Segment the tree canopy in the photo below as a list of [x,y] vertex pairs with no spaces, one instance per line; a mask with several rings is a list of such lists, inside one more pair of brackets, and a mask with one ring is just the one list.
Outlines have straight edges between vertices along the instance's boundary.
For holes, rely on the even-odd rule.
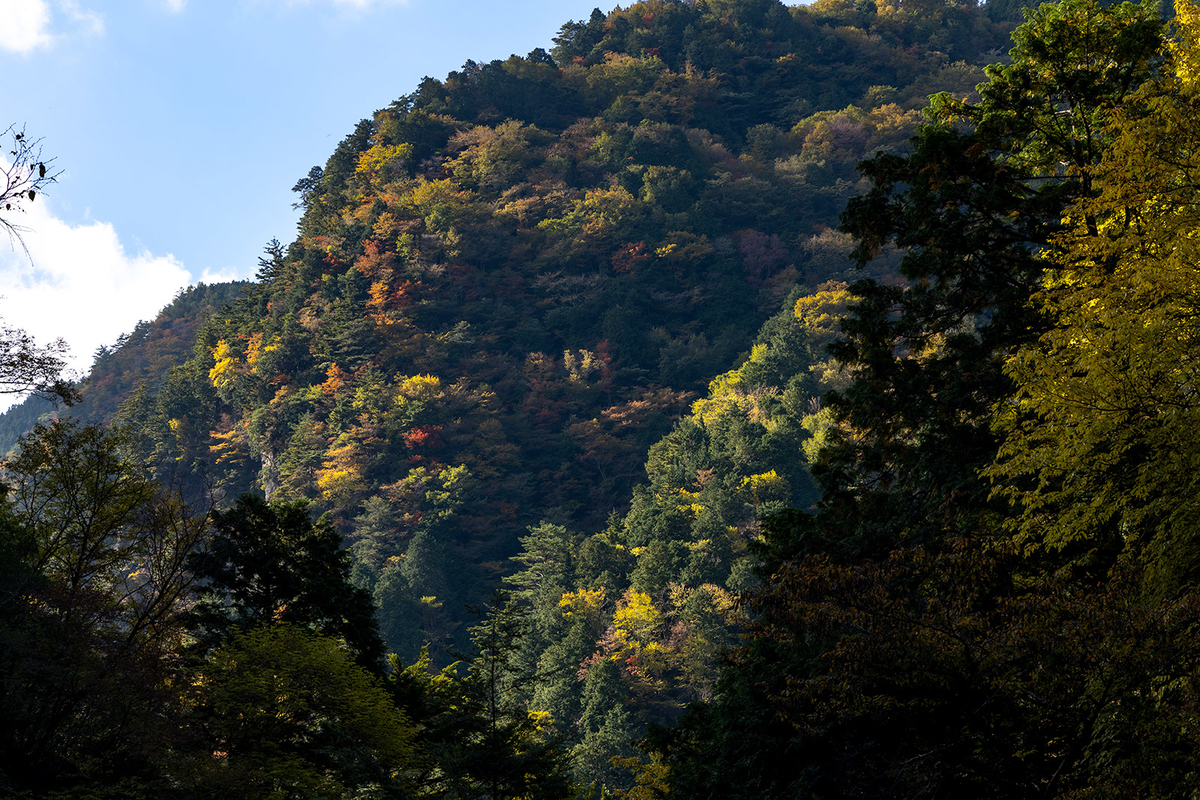
[[267,797],[1176,797],[1195,793],[1197,705],[1194,356],[1197,9],[1185,3],[1168,25],[1154,5],[1065,0],[1026,11],[1006,61],[997,54],[1014,21],[1011,5],[648,1],[564,25],[553,47],[432,78],[360,124],[295,186],[303,215],[295,242],[266,246],[254,284],[181,295],[174,310],[98,356],[88,412],[124,421],[121,433],[61,421],[38,428],[8,463],[9,498],[0,515],[0,711],[16,722],[5,734],[0,791]]

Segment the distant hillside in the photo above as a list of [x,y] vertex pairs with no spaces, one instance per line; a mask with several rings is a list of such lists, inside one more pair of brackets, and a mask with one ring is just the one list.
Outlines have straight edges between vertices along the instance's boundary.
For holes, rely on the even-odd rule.
[[207,285],[202,283],[184,290],[151,321],[140,321],[132,332],[121,337],[111,347],[103,346],[98,349],[86,380],[81,387],[82,401],[70,409],[64,409],[41,397],[32,396],[0,415],[0,452],[6,452],[45,415],[68,413],[87,422],[106,424],[112,421],[124,401],[143,384],[151,391],[157,390],[171,369],[185,360],[194,345],[196,333],[206,320],[239,298],[249,284],[244,281]]
[[39,421],[56,412],[61,407],[41,396],[31,396],[7,410],[0,417],[0,452],[9,453],[20,437],[32,429]]

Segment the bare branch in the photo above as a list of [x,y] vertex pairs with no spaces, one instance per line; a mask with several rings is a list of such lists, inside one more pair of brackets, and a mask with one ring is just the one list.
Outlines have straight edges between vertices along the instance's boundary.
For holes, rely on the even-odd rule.
[[16,125],[10,125],[0,133],[0,144],[6,152],[0,154],[0,229],[7,233],[11,243],[19,243],[28,258],[29,252],[21,235],[29,230],[13,221],[12,214],[23,213],[25,204],[30,203],[62,174],[61,170],[54,169],[54,159],[42,158],[41,139],[31,139],[22,127],[18,129]]
[[[24,212],[26,204],[34,202],[49,184],[56,183],[61,171],[53,168],[53,159],[42,158],[41,139],[30,139],[23,126],[19,128],[14,124],[0,131],[0,146],[6,152],[0,152],[0,229],[7,233],[11,244],[18,244],[32,263],[32,258],[21,235],[29,230],[15,223],[12,215]],[[41,347],[23,330],[0,323],[0,394],[25,394],[36,392],[70,404],[79,398],[76,388],[63,377],[68,349],[64,341],[60,339]]]

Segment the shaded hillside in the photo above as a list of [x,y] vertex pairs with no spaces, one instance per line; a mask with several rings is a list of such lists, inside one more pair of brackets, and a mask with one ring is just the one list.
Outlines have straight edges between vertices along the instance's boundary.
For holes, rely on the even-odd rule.
[[544,522],[521,538],[522,550],[513,560],[516,572],[504,580],[511,594],[495,616],[524,619],[530,628],[508,662],[518,694],[528,709],[545,716],[544,724],[571,746],[575,776],[582,786],[598,781],[611,789],[630,786],[631,777],[611,759],[636,755],[633,745],[651,724],[668,725],[691,703],[711,698],[723,651],[737,643],[738,596],[755,584],[752,544],[760,539],[759,520],[792,504],[807,508],[819,498],[807,464],[823,444],[831,422],[820,397],[849,382],[824,349],[838,336],[837,320],[845,314],[850,295],[844,283],[829,282],[812,294],[800,293],[763,326],[745,363],[717,377],[670,433],[651,447],[645,468],[649,483],[635,486],[628,513],[613,516],[602,531],[588,535]]
[[[176,471],[181,465],[222,499],[255,489],[276,498],[312,498],[351,538],[358,582],[375,592],[390,645],[411,659],[420,643],[463,644],[463,607],[503,576],[526,528],[543,520],[593,532],[628,504],[649,448],[715,376],[743,358],[759,328],[796,289],[848,276],[848,240],[832,230],[845,200],[861,186],[853,165],[871,151],[903,149],[929,93],[942,88],[967,95],[1008,30],[976,7],[882,8],[823,2],[804,8],[750,0],[728,3],[649,2],[564,26],[554,49],[485,64],[468,63],[442,81],[432,79],[357,126],[330,158],[296,185],[305,211],[296,242],[268,248],[259,279],[237,306],[201,330],[192,355],[158,390],[139,394],[123,415],[139,434],[142,456]],[[806,502],[799,479],[777,501]]]

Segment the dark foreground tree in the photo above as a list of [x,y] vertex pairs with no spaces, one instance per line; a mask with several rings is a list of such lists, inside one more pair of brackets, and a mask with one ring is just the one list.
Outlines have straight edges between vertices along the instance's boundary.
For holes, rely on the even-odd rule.
[[179,713],[188,747],[169,761],[166,771],[178,797],[193,800],[228,798],[294,798],[298,800],[351,796],[395,799],[411,797],[411,779],[416,763],[416,731],[404,713],[398,710],[380,677],[355,663],[352,654],[336,640],[290,623],[262,624],[236,633],[191,674]]
[[191,583],[184,561],[204,533],[204,520],[120,456],[121,434],[61,421],[39,428],[21,442],[20,452],[3,465],[8,497],[0,502],[0,719],[0,795],[7,789],[47,790],[105,786],[131,793],[149,777],[150,764],[173,740],[167,717],[172,653],[182,635],[176,620]]
[[349,553],[341,547],[342,537],[326,516],[312,522],[306,501],[274,505],[254,495],[243,495],[231,509],[213,514],[213,532],[206,548],[193,556],[189,562],[198,583],[197,603],[188,616],[189,629],[196,640],[196,651],[209,653],[237,632],[260,624],[287,623],[303,626],[344,642],[362,666],[375,671],[383,670],[384,647],[378,633],[371,596],[349,582]]
[[[683,797],[908,796],[1032,797],[1082,791],[1126,793],[1138,785],[1137,768],[1189,746],[1187,734],[1161,739],[1162,751],[1138,749],[1161,732],[1156,721],[1192,707],[1190,695],[1168,711],[1139,704],[1152,686],[1190,674],[1175,654],[1158,663],[1146,643],[1161,633],[1163,652],[1182,652],[1194,604],[1138,605],[1136,568],[1099,586],[1060,581],[1047,563],[1021,560],[1001,524],[1007,509],[980,472],[997,453],[994,408],[1015,389],[1005,361],[1049,324],[1028,301],[1054,271],[1054,235],[1070,202],[1093,194],[1092,172],[1112,140],[1105,116],[1156,74],[1164,53],[1157,7],[1067,0],[1035,10],[1015,35],[1011,65],[991,67],[976,105],[938,96],[909,156],[879,155],[860,166],[874,188],[848,205],[842,228],[856,237],[860,264],[893,247],[903,252],[903,285],[862,281],[851,288],[857,298],[833,352],[854,377],[848,389],[826,397],[837,421],[815,471],[824,493],[816,515],[786,514],[765,525],[761,589],[748,599],[756,620],[748,641],[724,676],[716,701],[659,743],[671,755],[676,794]],[[754,748],[715,746],[742,737]],[[1145,737],[1117,746],[1123,736]]]
[[991,797],[996,798],[1087,796],[1178,797],[1194,791],[1197,700],[1195,684],[1200,658],[1192,633],[1200,619],[1200,593],[1193,591],[1164,601],[1146,601],[1137,568],[1123,567],[1100,585],[1081,584],[1067,572],[1045,577],[1027,589],[1014,587],[1009,577],[1021,567],[1016,552],[965,538],[936,553],[921,547],[896,550],[888,559],[840,567],[818,553],[791,563],[753,603],[758,619],[753,635],[811,659],[805,670],[800,664],[765,691],[777,718],[789,725],[806,769],[804,782],[813,796]]
[[935,95],[929,111],[937,121],[921,130],[908,157],[881,155],[860,165],[874,188],[848,205],[842,227],[857,239],[856,255],[862,265],[889,247],[906,253],[900,267],[905,285],[884,285],[868,279],[851,287],[858,300],[843,324],[843,340],[831,349],[855,378],[847,390],[827,397],[840,423],[816,470],[825,493],[820,524],[834,538],[889,548],[898,540],[971,532],[998,506],[989,504],[990,485],[977,473],[996,453],[996,435],[990,430],[994,405],[1013,392],[1013,381],[1003,372],[1006,359],[1020,346],[1034,339],[1047,322],[1028,304],[1046,274],[1057,269],[1048,249],[1069,203],[1092,193],[1092,173],[1110,140],[1103,117],[1156,72],[1162,57],[1162,25],[1156,6],[1127,3],[1102,7],[1092,0],[1066,0],[1040,7],[1015,33],[1011,65],[989,67],[978,105]]

